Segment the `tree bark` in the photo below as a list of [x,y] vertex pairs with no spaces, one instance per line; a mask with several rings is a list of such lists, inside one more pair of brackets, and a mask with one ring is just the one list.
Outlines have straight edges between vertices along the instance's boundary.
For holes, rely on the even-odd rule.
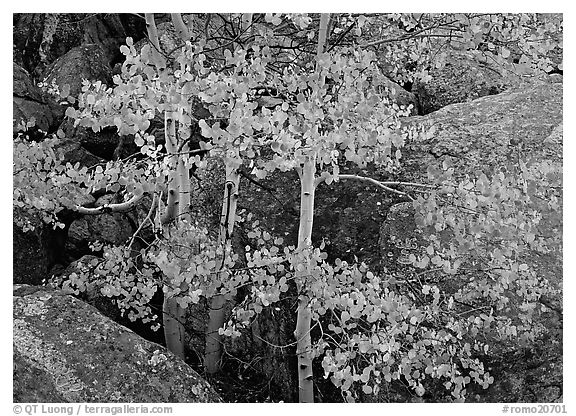
[[[222,209],[221,214],[219,236],[219,245],[223,250],[221,260],[216,264],[219,264],[218,271],[223,270],[226,259],[230,252],[231,248],[231,238],[235,222],[240,176],[236,164],[232,162],[226,162],[226,179]],[[205,369],[209,374],[213,374],[219,371],[221,367],[221,359],[222,351],[221,336],[218,331],[223,326],[225,318],[225,307],[226,300],[223,295],[216,295],[209,300],[210,304],[209,319],[206,331],[205,360],[204,358]]]
[[[299,397],[299,403],[314,403],[312,360],[310,355],[311,349],[311,337],[310,333],[311,323],[311,312],[309,306],[309,298],[305,293],[308,267],[305,267],[303,272],[297,273],[296,283],[299,294],[296,329],[294,333],[297,343]],[[311,239],[312,235],[314,206],[316,161],[316,155],[312,155],[304,164],[299,172],[301,187],[300,221],[298,239],[298,253],[306,253],[305,265],[308,266],[309,251],[312,245]]]
[[[298,374],[299,388],[299,403],[314,403],[312,358],[311,354],[312,344],[310,331],[311,327],[311,314],[308,297],[306,293],[306,283],[309,266],[309,258],[312,245],[312,237],[314,206],[314,200],[316,184],[316,153],[308,157],[299,171],[301,187],[300,221],[298,239],[298,253],[306,253],[304,261],[306,266],[303,273],[297,273],[296,283],[299,294],[296,329],[294,333],[297,343]],[[321,14],[317,48],[317,71],[319,71],[318,64],[325,45],[330,14]],[[322,85],[324,80],[319,80]]]
[[[171,111],[165,111],[165,138],[167,151],[170,156],[170,164],[173,165],[170,171],[167,205],[165,213],[162,219],[163,226],[167,227],[169,223],[178,219],[189,210],[189,195],[190,183],[187,170],[185,167],[182,158],[177,155],[178,151],[175,122]],[[184,322],[185,310],[178,304],[177,299],[173,295],[169,295],[171,288],[171,282],[166,282],[166,286],[164,290],[163,313],[163,323],[165,339],[167,348],[173,353],[183,359],[185,358],[185,329],[183,323]],[[179,200],[184,197],[184,201]],[[188,202],[186,205],[186,196]]]
[[185,42],[190,40],[191,36],[190,31],[192,28],[188,28],[183,20],[181,13],[171,13],[171,18],[176,31],[181,39]]

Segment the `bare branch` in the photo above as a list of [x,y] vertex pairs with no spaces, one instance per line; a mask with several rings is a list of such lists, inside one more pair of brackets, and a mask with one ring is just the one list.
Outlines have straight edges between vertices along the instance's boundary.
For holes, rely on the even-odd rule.
[[133,235],[127,248],[129,250],[130,250],[134,242],[136,237],[138,234],[142,229],[147,221],[152,221],[151,219],[155,208],[157,204],[159,199],[161,199],[162,195],[162,192],[160,192],[160,196],[158,198],[154,192],[153,199],[153,200],[151,204],[150,209],[147,215],[144,219],[140,224],[138,228]]
[[436,186],[427,184],[416,183],[412,182],[385,181],[381,181],[379,182],[383,185],[390,186],[410,186],[427,188],[432,189],[436,188]]
[[[350,179],[367,182],[382,188],[390,192],[398,194],[407,197],[411,200],[413,200],[413,198],[405,192],[400,191],[386,186],[383,182],[376,180],[372,178],[355,175],[347,174],[336,175],[338,179]],[[318,178],[316,185],[324,181],[324,179]]]
[[103,213],[112,212],[124,212],[133,209],[136,205],[143,197],[144,193],[138,195],[134,195],[130,200],[120,203],[105,204],[101,206],[92,208],[87,207],[79,206],[74,207],[73,210],[81,214],[88,215],[98,215]]

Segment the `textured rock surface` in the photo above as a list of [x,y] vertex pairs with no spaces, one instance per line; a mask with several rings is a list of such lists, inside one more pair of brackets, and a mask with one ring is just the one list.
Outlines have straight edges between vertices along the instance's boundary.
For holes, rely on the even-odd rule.
[[182,361],[158,345],[147,341],[98,313],[96,309],[60,291],[24,285],[15,285],[13,318],[14,380],[13,401],[21,402],[219,402],[220,398],[205,380]]
[[78,162],[81,167],[91,167],[104,161],[103,159],[93,154],[87,150],[76,140],[72,138],[65,138],[59,140],[55,147],[56,151],[64,157],[63,162],[64,164],[68,162],[74,165]]
[[492,172],[507,161],[516,161],[519,154],[524,157],[532,157],[534,152],[557,163],[562,163],[562,152],[560,135],[562,122],[562,101],[563,93],[562,76],[554,75],[540,81],[496,95],[484,97],[465,103],[449,105],[436,112],[423,117],[410,117],[405,119],[407,124],[432,129],[431,134],[413,141],[403,150],[404,166],[407,175],[420,178],[425,177],[426,168],[431,165],[441,165],[442,161],[448,160],[454,168],[456,173],[470,173],[480,169],[485,172]]
[[[493,96],[483,97],[470,102],[450,105],[426,116],[409,118],[405,121],[412,126],[435,127],[432,134],[413,141],[403,150],[404,164],[404,179],[427,183],[427,169],[432,166],[441,166],[445,161],[454,167],[456,178],[482,171],[489,175],[497,172],[499,167],[516,163],[519,157],[526,159],[545,160],[552,164],[562,166],[562,76],[554,75],[547,79]],[[497,353],[488,365],[497,380],[487,391],[470,391],[469,400],[487,402],[557,402],[562,394],[562,298],[559,299],[543,299],[552,310],[541,317],[543,325],[550,330],[531,352],[517,347]],[[561,290],[562,284],[562,210],[544,216],[541,223],[545,225],[544,229],[553,236],[557,236],[549,253],[532,253],[523,260],[539,274]],[[383,253],[393,252],[396,257],[394,242],[419,238],[414,218],[415,211],[410,204],[397,204],[390,212],[380,231],[380,244]]]
[[103,262],[103,259],[93,255],[85,255],[71,263],[61,272],[63,278],[68,279],[74,273],[78,274],[82,273],[88,276],[86,283],[85,290],[79,294],[80,299],[97,308],[102,314],[116,322],[121,322],[121,316],[120,310],[112,298],[101,295],[101,288],[105,285],[103,281],[95,279],[96,275],[92,272],[99,264]]
[[[96,215],[86,215],[76,219],[70,224],[66,246],[67,254],[74,258],[78,258],[84,254],[89,253],[88,243],[99,241],[106,244],[121,245],[131,238],[141,222],[147,216],[151,202],[151,197],[145,196],[133,210],[126,212],[107,212]],[[93,205],[97,207],[107,204],[122,202],[122,197],[118,194],[107,194],[98,198]],[[139,237],[150,238],[151,228],[149,224],[145,225],[140,232]],[[133,247],[138,250],[141,246],[141,239],[136,239]]]
[[[13,283],[18,284],[25,284],[38,285],[49,276],[48,272],[53,265],[58,261],[58,252],[63,247],[64,233],[61,229],[54,229],[42,221],[41,217],[30,211],[25,211],[17,207],[13,207]],[[22,225],[35,228],[32,230],[23,231]]]
[[74,13],[15,13],[13,17],[14,33],[13,41],[14,49],[14,61],[20,64],[30,71],[38,73],[57,58],[63,55],[73,47],[79,46],[83,43],[98,43],[105,49],[110,59],[119,58],[119,45],[125,42],[127,29],[134,36],[143,36],[145,32],[144,21],[133,14],[95,13],[86,14]]
[[67,250],[70,254],[82,253],[86,249],[89,242],[101,241],[103,243],[119,245],[125,243],[131,236],[133,231],[130,223],[123,213],[104,213],[103,214],[91,216],[84,216],[72,222],[68,233]]
[[84,149],[97,156],[107,160],[111,160],[126,157],[137,152],[138,150],[133,141],[133,136],[126,136],[121,139],[115,127],[106,127],[98,132],[95,132],[90,128],[79,126],[74,127],[74,119],[65,119],[59,127],[66,137],[70,138]]
[[401,107],[408,108],[411,104],[411,115],[417,115],[419,111],[419,104],[418,100],[414,94],[406,90],[399,85],[392,81],[389,81],[387,86],[391,92],[391,97],[393,101]]
[[454,52],[446,58],[446,65],[439,69],[433,68],[429,71],[432,79],[426,82],[416,81],[413,87],[413,91],[418,97],[421,108],[422,114],[427,114],[451,104],[469,101],[484,96],[497,94],[521,82],[517,79],[512,78],[508,79],[504,78],[504,70],[493,64],[485,61],[469,52]]
[[13,133],[19,131],[19,124],[30,122],[33,117],[37,128],[48,131],[60,122],[59,121],[63,115],[63,110],[55,103],[46,100],[40,88],[34,84],[31,77],[24,69],[13,63]]
[[112,79],[112,71],[105,50],[98,44],[86,44],[72,49],[65,54],[54,61],[47,69],[45,77],[46,81],[49,85],[53,83],[57,85],[61,90],[66,83],[70,86],[70,96],[77,97],[81,91],[83,78],[89,81],[101,81],[107,85],[111,85]]
[[47,276],[49,268],[51,265],[51,254],[48,248],[50,239],[45,230],[41,229],[25,232],[13,223],[13,283],[40,284]]

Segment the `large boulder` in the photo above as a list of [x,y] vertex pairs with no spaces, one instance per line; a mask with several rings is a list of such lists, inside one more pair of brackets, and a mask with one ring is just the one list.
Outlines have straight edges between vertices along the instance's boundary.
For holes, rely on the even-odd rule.
[[525,157],[541,156],[555,163],[562,163],[562,100],[563,94],[562,75],[552,75],[544,79],[496,95],[483,97],[469,102],[449,105],[434,113],[421,117],[409,117],[404,119],[405,125],[431,131],[431,134],[421,135],[415,140],[410,141],[403,151],[403,159],[404,179],[409,178],[419,179],[426,178],[426,169],[432,165],[441,166],[445,160],[454,168],[456,175],[470,174],[479,169],[486,173],[492,173],[509,162],[517,162],[519,153]]
[[[483,97],[469,102],[449,105],[423,117],[410,117],[405,120],[406,125],[434,133],[417,136],[403,151],[404,166],[401,175],[403,180],[426,183],[429,169],[441,169],[445,163],[453,167],[456,180],[482,172],[490,176],[503,167],[517,164],[519,159],[547,162],[551,166],[562,167],[562,107],[563,95],[562,76],[555,75],[496,95]],[[541,229],[548,242],[548,252],[530,251],[523,259],[539,278],[546,279],[559,294],[552,299],[549,294],[540,301],[549,311],[538,316],[539,323],[548,330],[528,350],[515,345],[502,346],[502,351],[492,354],[488,365],[496,380],[486,391],[471,391],[470,398],[474,401],[500,402],[555,401],[562,395],[562,247],[562,177],[554,177],[557,183],[551,191],[560,196],[560,207],[559,211],[534,209],[542,214]],[[411,202],[398,205],[391,210],[380,231],[380,244],[383,255],[389,253],[392,260],[402,262],[402,255],[410,252],[410,240],[416,240],[415,249],[422,246],[420,229],[416,225],[418,215]],[[395,243],[399,241],[403,249],[399,250]],[[398,269],[397,265],[391,263],[390,268]]]
[[[91,252],[89,248],[89,243],[98,241],[105,244],[120,245],[124,244],[132,237],[138,226],[146,217],[150,208],[151,200],[150,196],[145,196],[135,208],[127,212],[106,212],[95,215],[84,215],[72,221],[68,230],[66,245],[66,255],[76,259]],[[97,207],[122,202],[120,194],[106,194],[97,198],[93,205]],[[148,224],[143,227],[134,243],[133,249],[141,249],[143,241],[151,238],[151,226]]]
[[27,284],[38,285],[47,277],[49,269],[53,265],[55,256],[54,231],[34,215],[19,208],[14,208],[13,213],[14,218],[13,229],[13,282],[17,284]]
[[[51,272],[50,286],[56,288],[62,288],[69,291],[74,291],[76,297],[94,307],[105,316],[118,323],[127,327],[146,339],[153,342],[164,343],[163,331],[152,329],[152,324],[145,323],[140,320],[132,321],[120,308],[117,303],[118,298],[104,295],[105,288],[109,283],[108,278],[96,272],[104,263],[105,259],[92,254],[87,254],[78,259],[73,261],[65,267],[53,268]],[[161,308],[162,300],[159,291],[150,303],[152,308]]]
[[74,126],[74,120],[67,118],[60,125],[63,135],[73,141],[86,150],[98,157],[108,160],[122,159],[132,154],[136,153],[138,149],[134,142],[133,136],[126,136],[120,137],[117,133],[116,127],[105,127],[96,133],[90,128],[79,126]]
[[[95,307],[100,313],[116,322],[121,322],[122,318],[120,310],[113,299],[102,294],[101,291],[105,281],[102,279],[97,279],[97,275],[93,272],[105,259],[90,254],[88,254],[72,262],[65,268],[61,272],[60,276],[54,276],[51,284],[59,287],[63,287],[62,282],[69,281],[72,276],[81,274],[88,277],[84,283],[84,290],[78,294],[79,298],[89,304]],[[78,288],[74,285],[68,286],[69,290],[75,290]]]
[[[77,219],[72,222],[68,231],[68,238],[66,244],[67,254],[77,257],[89,251],[88,246],[91,242],[99,241],[106,244],[121,245],[125,243],[132,235],[135,230],[128,214],[111,212],[94,215],[86,215]],[[116,195],[105,195],[97,200],[95,205],[100,206],[106,203],[113,203]]]
[[453,51],[447,56],[445,65],[438,68],[429,69],[430,80],[415,80],[412,91],[418,98],[422,114],[427,114],[451,104],[470,101],[480,97],[497,94],[513,86],[518,86],[522,82],[517,76],[506,77],[506,71],[481,56],[472,52]]
[[70,95],[76,97],[81,93],[83,80],[94,81],[100,81],[107,85],[112,85],[112,70],[105,49],[99,44],[86,44],[72,48],[64,55],[55,60],[47,69],[44,78],[44,82],[49,86],[56,85],[61,92],[66,84],[70,86]]
[[25,131],[29,128],[21,126],[29,123],[45,132],[54,130],[62,119],[64,112],[62,108],[50,99],[46,99],[45,95],[39,87],[35,85],[29,73],[17,64],[13,64],[13,133],[20,131]]
[[49,245],[49,240],[46,235],[46,231],[42,230],[24,231],[14,223],[13,226],[13,283],[39,284],[46,278],[51,264],[51,254],[48,249]]
[[98,13],[85,14],[75,13],[26,13],[15,13],[13,17],[14,34],[13,38],[14,52],[14,61],[36,74],[40,74],[45,67],[74,47],[91,43],[101,45],[105,51],[110,65],[121,57],[119,46],[124,43],[128,33],[134,37],[142,37],[145,33],[145,24],[144,20],[132,14]]
[[221,402],[220,398],[206,381],[185,363],[161,346],[145,340],[129,330],[101,315],[95,308],[61,291],[24,285],[15,285],[13,293],[13,334],[14,364],[13,377],[14,383],[13,398],[15,402]]
[[411,108],[410,115],[418,115],[420,110],[420,106],[417,98],[415,94],[405,89],[396,83],[391,80],[387,79],[386,83],[386,87],[390,90],[390,97],[393,103],[395,103],[401,108]]
[[57,153],[63,157],[63,164],[70,163],[74,166],[77,162],[82,167],[92,167],[98,164],[105,164],[105,160],[93,154],[82,146],[80,142],[72,138],[63,138],[58,140],[54,147]]
[[[553,75],[545,79],[492,96],[483,97],[466,103],[452,104],[424,117],[410,117],[405,119],[405,124],[411,128],[427,130],[433,126],[433,133],[422,135],[411,141],[403,151],[403,166],[402,179],[417,182],[427,182],[427,169],[434,167],[440,169],[445,162],[454,168],[454,178],[461,179],[466,175],[473,175],[480,171],[490,176],[500,168],[510,164],[516,164],[519,159],[545,160],[557,167],[562,167],[562,104],[563,96],[562,75]],[[562,265],[562,239],[558,238],[550,242],[551,253],[540,253],[531,259],[531,267],[561,289]],[[380,238],[383,250],[389,250],[385,243],[390,241],[389,230],[399,228],[406,229],[413,218],[414,211],[409,209],[409,216],[396,218],[393,214],[382,227]],[[554,235],[562,236],[562,220],[561,211],[543,217],[541,223]],[[562,177],[558,179],[561,192]],[[409,237],[409,233],[400,237]]]

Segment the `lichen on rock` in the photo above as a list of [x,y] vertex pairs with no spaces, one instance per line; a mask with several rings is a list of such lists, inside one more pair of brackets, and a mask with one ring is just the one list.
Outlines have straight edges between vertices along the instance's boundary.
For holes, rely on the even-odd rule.
[[24,285],[14,285],[13,347],[14,351],[14,402],[220,402],[220,398],[208,383],[186,364],[163,347],[143,339],[131,331],[99,314],[95,308],[61,291]]

